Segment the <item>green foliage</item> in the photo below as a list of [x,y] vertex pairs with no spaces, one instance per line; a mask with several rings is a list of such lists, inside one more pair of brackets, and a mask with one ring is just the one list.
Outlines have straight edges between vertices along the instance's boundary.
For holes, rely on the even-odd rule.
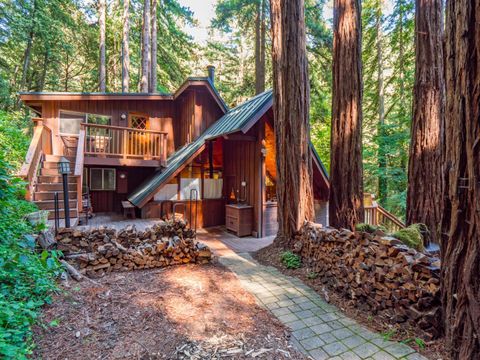
[[50,294],[55,288],[54,276],[59,270],[58,254],[54,252],[49,253],[44,251],[40,254],[36,253],[34,237],[27,235],[34,231],[31,225],[25,221],[24,215],[37,209],[32,204],[23,200],[25,190],[25,183],[11,175],[16,169],[20,159],[24,156],[27,146],[26,137],[17,126],[22,123],[21,119],[8,117],[0,112],[0,127],[1,131],[0,142],[0,358],[22,359],[31,352],[32,347],[30,326],[37,320],[39,307],[50,301]]
[[359,232],[362,232],[373,233],[378,230],[385,232],[387,232],[387,230],[384,226],[380,225],[376,226],[364,223],[360,223],[355,226],[355,230]]
[[384,341],[389,341],[395,336],[396,332],[396,330],[395,329],[391,329],[381,334]]
[[289,269],[296,269],[300,267],[301,265],[301,259],[299,255],[295,254],[290,251],[286,251],[281,254],[281,260],[284,265]]
[[310,272],[307,274],[307,278],[312,280],[317,278],[319,274],[316,272],[310,271],[312,272]]
[[423,238],[422,233],[424,233],[427,227],[423,224],[413,224],[408,227],[400,230],[394,233],[393,236],[404,243],[406,245],[417,250],[421,251],[424,249],[423,242]]

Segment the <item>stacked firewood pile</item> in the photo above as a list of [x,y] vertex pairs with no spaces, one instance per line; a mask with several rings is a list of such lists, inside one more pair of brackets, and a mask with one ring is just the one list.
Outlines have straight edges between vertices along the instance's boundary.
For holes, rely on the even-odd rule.
[[375,313],[380,313],[391,322],[400,323],[407,323],[422,330],[426,338],[432,339],[438,336],[440,309],[440,293],[439,283],[440,263],[439,259],[419,252],[404,245],[398,240],[379,232],[375,234],[363,233],[354,233],[348,230],[340,230],[324,228],[317,224],[306,223],[297,238],[294,248],[301,256],[304,263],[311,268],[325,285],[339,293],[344,297],[352,300],[357,308]]
[[210,249],[203,244],[197,242],[193,240],[194,233],[181,221],[158,222],[159,223],[140,232],[132,225],[118,231],[105,227],[101,227],[84,231],[72,229],[61,229],[56,238],[58,249],[62,251],[69,263],[74,265],[80,273],[92,277],[100,277],[111,271],[128,271],[138,269],[154,268],[187,263],[208,263],[212,256]]

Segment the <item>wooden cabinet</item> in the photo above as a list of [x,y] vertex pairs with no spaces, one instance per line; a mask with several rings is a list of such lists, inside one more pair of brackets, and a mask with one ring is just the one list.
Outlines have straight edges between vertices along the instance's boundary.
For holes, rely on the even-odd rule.
[[238,237],[251,235],[253,226],[253,206],[245,205],[239,205],[234,204],[230,205],[226,205],[226,228],[231,231],[235,232]]

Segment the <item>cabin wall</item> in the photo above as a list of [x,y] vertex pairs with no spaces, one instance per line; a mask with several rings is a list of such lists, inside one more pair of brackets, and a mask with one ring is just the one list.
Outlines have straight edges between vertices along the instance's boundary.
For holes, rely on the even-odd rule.
[[[142,113],[150,116],[150,129],[153,130],[168,132],[167,143],[167,148],[168,154],[172,153],[175,148],[173,129],[174,127],[174,118],[175,110],[173,101],[163,100],[154,101],[142,100],[71,100],[69,101],[48,101],[43,104],[42,116],[45,120],[45,124],[52,129],[53,139],[53,150],[55,154],[64,154],[63,149],[63,143],[59,131],[59,116],[60,110],[110,116],[112,126],[128,127],[128,113]],[[126,119],[121,119],[121,114],[127,114]]]
[[[122,212],[121,202],[127,199],[129,193],[131,193],[136,188],[148,177],[152,175],[156,168],[142,167],[113,167],[116,170],[116,187],[114,191],[90,191],[93,213],[115,212],[119,213]],[[112,167],[100,166],[88,166],[87,169],[98,168],[112,168]],[[90,172],[89,171],[86,181],[90,186]],[[120,174],[126,174],[126,179],[120,179]]]
[[[224,189],[227,200],[228,201],[233,188],[235,195],[250,205],[254,206],[254,213],[253,226],[256,233],[260,233],[261,227],[261,221],[260,216],[262,199],[261,180],[262,179],[261,172],[262,155],[260,151],[259,140],[259,131],[261,123],[259,121],[244,137],[245,140],[241,140],[242,136],[237,137],[233,140],[225,139],[223,148],[224,154]],[[242,181],[246,182],[246,188],[242,187]]]
[[176,101],[176,116],[178,120],[178,125],[175,131],[175,142],[178,148],[197,139],[204,131],[223,115],[217,104],[213,101],[209,92],[203,88],[192,87],[191,89],[187,89]]

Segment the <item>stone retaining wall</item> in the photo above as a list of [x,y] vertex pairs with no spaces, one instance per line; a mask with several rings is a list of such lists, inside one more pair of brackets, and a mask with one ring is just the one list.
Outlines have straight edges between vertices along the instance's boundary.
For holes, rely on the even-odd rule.
[[297,238],[294,247],[296,252],[301,255],[303,263],[311,268],[327,287],[334,290],[347,299],[351,299],[357,308],[379,314],[393,323],[406,323],[420,329],[424,338],[428,339],[437,338],[440,318],[440,260],[407,247],[398,240],[380,232],[376,234],[354,233],[348,230],[340,230],[325,228],[318,224],[306,223]]

